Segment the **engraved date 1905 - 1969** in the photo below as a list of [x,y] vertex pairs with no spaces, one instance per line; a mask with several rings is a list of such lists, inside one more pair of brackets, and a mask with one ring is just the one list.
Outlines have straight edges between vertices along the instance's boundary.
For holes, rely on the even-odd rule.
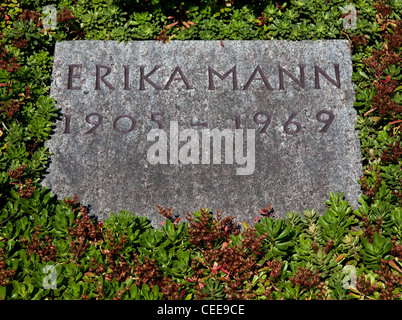
[[[137,124],[136,119],[132,116],[127,114],[116,116],[113,122],[113,130],[120,133],[125,134],[137,129]],[[260,133],[266,133],[268,128],[272,121],[272,116],[269,112],[263,111],[258,111],[253,116],[253,121],[258,125],[260,125],[259,130]],[[292,135],[298,134],[302,129],[302,124],[296,119],[298,112],[294,111],[283,125],[283,129],[285,133]],[[326,110],[321,110],[316,115],[316,120],[324,124],[318,132],[322,133],[326,133],[333,122],[335,118],[335,116],[332,111]],[[85,121],[93,127],[83,134],[91,134],[97,130],[103,123],[104,119],[102,114],[94,112],[86,115]],[[159,129],[164,129],[164,112],[151,112],[150,119],[158,125]],[[72,116],[67,114],[65,116],[65,126],[63,134],[71,134],[71,126]],[[241,129],[241,117],[239,113],[233,116],[235,128],[237,129]],[[202,127],[208,127],[208,122],[195,122],[191,121],[191,126]],[[119,124],[122,119],[127,119],[130,125],[123,125]]]

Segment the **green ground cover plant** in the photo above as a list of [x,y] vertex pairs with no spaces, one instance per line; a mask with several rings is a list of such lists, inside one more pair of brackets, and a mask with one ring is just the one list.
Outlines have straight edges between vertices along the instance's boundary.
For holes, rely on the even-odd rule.
[[[277,300],[332,299],[391,300],[402,299],[402,146],[401,141],[402,111],[401,68],[402,2],[398,0],[381,1],[361,0],[352,2],[337,0],[244,1],[236,0],[167,1],[155,0],[63,0],[59,1],[27,0],[2,0],[0,12],[0,299],[143,299],[148,300],[171,299],[238,299]],[[348,39],[351,49],[358,118],[356,126],[360,135],[364,173],[359,181],[363,192],[359,208],[352,208],[340,194],[328,194],[327,212],[317,212],[312,208],[300,213],[288,212],[286,218],[272,219],[270,206],[256,211],[256,223],[252,226],[244,224],[241,230],[236,225],[243,223],[204,209],[187,215],[186,219],[176,219],[169,208],[157,207],[155,211],[167,218],[161,228],[155,229],[135,211],[112,213],[109,219],[101,221],[89,216],[78,198],[57,199],[50,191],[39,184],[50,153],[43,144],[52,132],[52,123],[57,117],[56,104],[49,96],[54,45],[56,41],[79,39],[131,41],[140,40],[157,40],[165,42],[190,39],[207,40],[259,40],[278,39],[289,40]],[[57,11],[57,28],[44,28],[46,13],[42,8],[51,4]],[[357,11],[355,28],[345,28],[343,22],[350,12],[341,9],[353,4]]]

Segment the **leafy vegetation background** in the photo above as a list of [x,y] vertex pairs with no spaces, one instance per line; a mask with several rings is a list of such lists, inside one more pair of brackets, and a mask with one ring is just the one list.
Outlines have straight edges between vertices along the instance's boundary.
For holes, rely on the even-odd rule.
[[[65,0],[59,1],[25,0],[2,0],[0,12],[0,299],[386,299],[402,299],[402,203],[401,88],[401,22],[402,2],[398,0],[380,1],[360,0],[351,2],[340,0],[241,1],[237,0],[164,1],[156,0]],[[269,207],[257,211],[258,221],[254,226],[244,225],[241,233],[232,218],[201,210],[179,221],[170,210],[160,207],[155,210],[166,217],[166,223],[158,229],[152,229],[145,219],[125,211],[111,214],[110,218],[102,222],[88,216],[78,198],[58,199],[40,185],[43,168],[48,160],[49,152],[44,146],[57,114],[55,103],[49,96],[53,55],[55,42],[76,39],[132,41],[156,39],[165,42],[190,39],[212,40],[243,39],[283,39],[287,40],[348,39],[352,53],[356,99],[355,107],[359,115],[356,127],[360,133],[364,171],[360,181],[364,195],[359,200],[361,207],[355,210],[337,194],[328,195],[326,213],[307,209],[304,213],[289,212],[287,218],[274,220]],[[44,29],[45,5],[53,5],[57,10],[57,28]],[[340,8],[353,4],[357,10],[356,28],[344,28],[343,19],[349,14]]]

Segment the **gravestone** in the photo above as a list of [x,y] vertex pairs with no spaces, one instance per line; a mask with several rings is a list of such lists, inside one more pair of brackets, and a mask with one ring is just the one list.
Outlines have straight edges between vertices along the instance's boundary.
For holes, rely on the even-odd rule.
[[276,217],[286,216],[286,211],[314,209],[324,214],[329,192],[344,192],[346,200],[356,207],[360,189],[357,181],[362,173],[360,145],[355,127],[354,90],[351,80],[352,68],[348,42],[344,40],[319,41],[176,41],[169,43],[154,41],[139,41],[128,43],[118,43],[114,41],[68,41],[56,43],[51,92],[61,113],[47,146],[53,154],[43,182],[60,198],[78,195],[81,204],[89,206],[91,213],[102,219],[108,217],[110,213],[125,210],[150,218],[153,226],[157,226],[165,219],[158,214],[157,206],[169,207],[182,218],[188,213],[205,208],[235,217],[238,222],[253,223],[261,208],[271,204]]

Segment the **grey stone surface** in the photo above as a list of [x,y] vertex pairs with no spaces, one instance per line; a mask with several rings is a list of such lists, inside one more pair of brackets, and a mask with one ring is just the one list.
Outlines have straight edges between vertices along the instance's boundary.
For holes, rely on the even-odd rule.
[[[356,113],[353,107],[354,91],[351,79],[352,69],[350,52],[346,40],[323,41],[223,41],[223,47],[219,41],[175,41],[168,43],[153,41],[139,41],[125,44],[112,41],[69,41],[56,43],[51,91],[51,96],[56,100],[61,116],[55,124],[55,131],[47,145],[53,154],[43,182],[60,198],[78,195],[82,205],[90,205],[90,213],[105,219],[111,212],[126,210],[148,217],[155,227],[164,219],[157,212],[157,205],[170,208],[183,219],[187,212],[207,208],[252,224],[260,208],[272,204],[276,217],[285,216],[287,211],[301,211],[314,208],[323,214],[329,192],[345,192],[346,199],[356,207],[360,189],[357,181],[362,172],[360,145],[355,127]],[[246,133],[255,133],[255,168],[252,174],[240,175],[238,169],[246,166],[236,162],[225,164],[223,146],[221,164],[201,162],[207,149],[202,147],[202,130],[208,129],[244,129],[244,155],[246,155]],[[180,131],[194,128],[199,135],[199,164],[183,164],[184,157],[174,164],[174,151],[168,150],[168,164],[151,164],[146,152],[158,141],[148,141],[147,136],[152,129],[164,128],[169,140],[169,148],[175,145],[170,140],[175,120]],[[178,141],[178,150],[184,154],[185,147],[191,145],[186,141]],[[220,79],[236,65],[236,80],[233,73],[228,73],[226,78]],[[330,112],[335,117],[328,127]],[[272,119],[264,131],[267,117]]]

